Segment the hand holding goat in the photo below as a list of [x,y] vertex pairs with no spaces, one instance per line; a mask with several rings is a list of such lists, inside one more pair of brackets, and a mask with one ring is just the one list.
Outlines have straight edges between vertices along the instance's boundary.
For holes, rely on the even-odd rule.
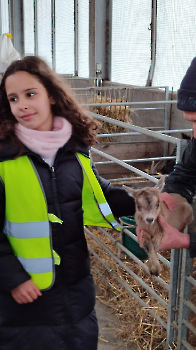
[[125,186],[123,186],[128,192],[135,200],[136,207],[135,218],[137,226],[144,231],[143,240],[143,246],[148,255],[149,263],[149,269],[151,274],[158,276],[161,271],[161,267],[157,255],[161,241],[163,237],[163,231],[162,227],[159,222],[158,217],[160,213],[168,223],[179,231],[182,232],[187,225],[193,220],[193,214],[191,205],[187,201],[187,200],[178,194],[173,193],[169,195],[173,197],[175,205],[172,205],[172,211],[168,209],[167,205],[163,202],[160,201],[160,190],[156,187],[148,187],[141,189],[135,189]]

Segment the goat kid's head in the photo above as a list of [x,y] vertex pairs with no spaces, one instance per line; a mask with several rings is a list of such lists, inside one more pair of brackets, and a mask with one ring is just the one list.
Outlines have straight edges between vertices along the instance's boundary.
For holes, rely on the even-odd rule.
[[159,190],[155,187],[149,187],[142,189],[134,189],[126,186],[122,186],[126,189],[130,196],[132,196],[135,200],[136,208],[135,217],[136,221],[138,220],[142,221],[147,225],[153,225],[158,216],[160,212],[159,199]]

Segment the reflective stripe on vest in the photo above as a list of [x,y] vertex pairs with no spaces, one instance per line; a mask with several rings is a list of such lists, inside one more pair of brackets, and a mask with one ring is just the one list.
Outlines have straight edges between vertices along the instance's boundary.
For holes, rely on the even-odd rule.
[[[60,265],[60,257],[52,248],[51,234],[49,221],[62,224],[62,221],[53,214],[47,213],[47,205],[43,188],[35,168],[27,156],[23,156],[13,160],[11,160],[0,163],[0,175],[5,185],[6,201],[4,231],[9,241],[15,254],[36,285],[42,290],[50,288],[54,281],[54,263]],[[91,162],[89,158],[77,152],[76,156],[83,170],[83,178],[82,201],[84,225],[99,226],[119,229],[118,225],[104,196],[98,181],[91,167]]]

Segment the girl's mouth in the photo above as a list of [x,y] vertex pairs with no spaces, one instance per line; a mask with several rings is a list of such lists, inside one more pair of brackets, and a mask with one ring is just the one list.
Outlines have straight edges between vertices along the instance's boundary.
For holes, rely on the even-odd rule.
[[27,114],[25,116],[24,114],[21,118],[24,120],[27,120],[31,118],[34,114]]

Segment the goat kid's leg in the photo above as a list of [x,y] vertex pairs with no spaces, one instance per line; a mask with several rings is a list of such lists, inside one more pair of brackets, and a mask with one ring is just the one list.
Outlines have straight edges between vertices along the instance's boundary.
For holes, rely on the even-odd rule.
[[162,232],[158,232],[157,235],[156,233],[152,239],[152,241],[154,248],[155,252],[158,253],[160,244],[163,237],[163,236]]
[[[156,248],[156,251],[154,245],[154,244],[149,234],[145,232],[143,238],[143,243],[144,249],[147,253],[148,254],[149,266],[149,270],[151,274],[152,275],[159,276],[159,275],[161,271],[161,267],[160,263],[158,259],[157,253],[158,249],[157,248],[157,244],[155,244]],[[156,243],[156,240],[155,241]]]

